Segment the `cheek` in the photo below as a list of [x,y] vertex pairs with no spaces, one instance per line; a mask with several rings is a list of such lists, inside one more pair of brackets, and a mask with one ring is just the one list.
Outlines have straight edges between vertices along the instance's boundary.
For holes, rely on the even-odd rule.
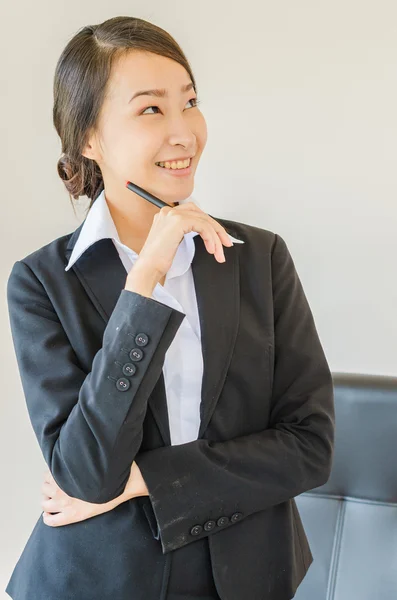
[[141,171],[149,165],[151,160],[154,163],[153,157],[156,156],[156,149],[150,136],[144,135],[135,128],[129,127],[124,127],[120,129],[115,128],[108,136],[106,144],[106,154],[114,170],[119,171],[123,171],[127,168],[134,171]]
[[138,124],[135,124],[135,126],[131,126],[125,129],[123,133],[124,139],[126,140],[132,156],[133,155],[140,160],[141,164],[144,164],[156,157],[161,146],[161,138],[158,127],[151,127]]
[[127,160],[130,153],[129,148],[131,145],[131,137],[126,130],[117,123],[112,124],[108,123],[106,129],[104,132],[102,145],[104,154],[104,160],[114,168],[119,164],[121,166]]

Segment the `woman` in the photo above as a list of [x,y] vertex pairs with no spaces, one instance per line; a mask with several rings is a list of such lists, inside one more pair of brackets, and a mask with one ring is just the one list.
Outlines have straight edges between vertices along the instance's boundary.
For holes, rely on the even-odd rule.
[[[73,199],[86,195],[91,199],[88,215],[75,232],[62,236],[14,263],[8,282],[7,295],[12,335],[31,422],[48,468],[43,487],[43,509],[5,589],[14,600],[220,600],[290,600],[314,560],[293,497],[328,481],[333,457],[334,415],[332,379],[309,306],[287,245],[280,235],[258,227],[207,215],[192,199],[194,174],[207,140],[206,123],[198,107],[197,88],[190,65],[176,41],[161,28],[138,18],[118,17],[79,31],[68,43],[57,64],[54,86],[54,123],[63,145],[58,171]],[[128,179],[163,199],[169,206],[159,209],[126,188]],[[166,162],[178,158],[191,163]]]

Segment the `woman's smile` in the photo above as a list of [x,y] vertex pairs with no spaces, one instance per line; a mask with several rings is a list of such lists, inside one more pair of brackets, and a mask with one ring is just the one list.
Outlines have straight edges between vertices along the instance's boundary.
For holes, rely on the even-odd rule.
[[186,168],[179,169],[177,168],[173,169],[173,168],[162,167],[162,166],[157,165],[155,166],[160,169],[164,172],[162,173],[168,174],[175,177],[185,177],[191,175],[192,171],[192,163],[190,163],[190,165]]

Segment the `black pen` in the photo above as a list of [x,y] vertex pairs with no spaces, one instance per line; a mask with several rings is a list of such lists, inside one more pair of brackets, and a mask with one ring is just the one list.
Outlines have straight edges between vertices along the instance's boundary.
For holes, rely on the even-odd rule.
[[146,190],[135,184],[127,180],[126,183],[126,187],[132,191],[133,191],[145,199],[149,201],[155,205],[160,208],[170,205],[163,201]]

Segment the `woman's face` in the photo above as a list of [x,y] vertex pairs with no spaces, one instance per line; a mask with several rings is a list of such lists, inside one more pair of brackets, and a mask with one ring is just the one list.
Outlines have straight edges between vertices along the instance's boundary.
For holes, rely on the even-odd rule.
[[[182,91],[183,86],[193,83],[184,67],[171,59],[148,52],[132,51],[114,63],[108,84],[108,90],[102,107],[96,132],[91,138],[83,154],[95,160],[101,168],[107,197],[119,201],[130,201],[133,193],[125,187],[126,180],[130,180],[170,204],[186,198],[193,193],[195,172],[207,139],[207,130],[204,116],[195,105],[196,94],[192,86],[187,90]],[[181,177],[173,176],[167,169],[157,166],[156,162],[191,156],[191,173]],[[163,97],[146,94],[133,97],[138,92],[162,88],[168,93]]]

